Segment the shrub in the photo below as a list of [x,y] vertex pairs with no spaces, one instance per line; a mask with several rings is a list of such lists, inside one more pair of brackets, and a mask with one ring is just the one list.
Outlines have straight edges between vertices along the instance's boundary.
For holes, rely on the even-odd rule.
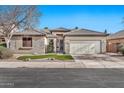
[[124,54],[124,46],[119,49],[119,50],[122,54],[123,56]]
[[5,59],[9,58],[13,56],[13,54],[11,50],[4,47],[0,46],[0,59]]
[[6,43],[1,43],[0,46],[5,47],[6,47]]

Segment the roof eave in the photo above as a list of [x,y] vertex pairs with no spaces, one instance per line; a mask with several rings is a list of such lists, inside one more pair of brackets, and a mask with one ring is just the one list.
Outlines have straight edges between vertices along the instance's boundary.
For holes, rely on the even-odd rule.
[[63,36],[108,36],[106,34],[104,35],[96,35],[90,34],[86,35],[76,34],[66,34]]
[[19,36],[23,35],[27,36],[25,35],[36,36],[45,36],[45,34],[13,34],[13,36],[16,35],[14,36]]
[[52,32],[69,32],[71,30],[49,30]]

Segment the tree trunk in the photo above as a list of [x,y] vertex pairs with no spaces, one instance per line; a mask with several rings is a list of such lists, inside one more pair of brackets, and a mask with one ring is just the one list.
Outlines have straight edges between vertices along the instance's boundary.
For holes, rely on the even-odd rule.
[[11,42],[6,42],[6,47],[9,48],[10,48],[9,43]]
[[10,45],[10,40],[6,38],[5,39],[6,47],[9,48],[10,48],[9,43]]

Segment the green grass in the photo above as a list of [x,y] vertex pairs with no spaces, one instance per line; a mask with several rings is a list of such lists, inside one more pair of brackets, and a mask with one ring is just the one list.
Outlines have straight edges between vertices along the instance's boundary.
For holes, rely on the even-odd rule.
[[31,59],[40,59],[49,58],[53,58],[59,60],[67,61],[68,60],[73,60],[73,57],[70,55],[66,55],[62,54],[64,55],[51,54],[48,54],[44,55],[37,55],[25,56],[21,56],[16,59],[21,60],[25,60],[30,58]]

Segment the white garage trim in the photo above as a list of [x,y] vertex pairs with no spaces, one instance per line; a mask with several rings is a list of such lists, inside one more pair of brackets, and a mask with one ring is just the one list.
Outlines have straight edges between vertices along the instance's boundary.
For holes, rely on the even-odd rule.
[[101,53],[101,41],[93,40],[88,41],[90,40],[86,41],[71,41],[70,44],[70,54],[92,54]]

